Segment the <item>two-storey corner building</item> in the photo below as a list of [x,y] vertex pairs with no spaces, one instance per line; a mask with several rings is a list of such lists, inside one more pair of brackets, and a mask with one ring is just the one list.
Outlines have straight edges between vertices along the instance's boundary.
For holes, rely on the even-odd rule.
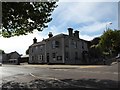
[[51,34],[53,33],[49,33],[49,38],[47,39],[42,40],[41,42],[37,42],[37,39],[35,38],[33,39],[33,43],[29,48],[29,63],[38,63],[43,64],[41,63],[54,64],[79,64],[88,63],[89,61],[87,57],[88,53],[87,55],[88,49],[88,41],[83,40],[79,38],[79,31],[75,31],[73,34],[73,30],[72,28],[68,28],[69,35],[63,34],[61,34],[54,36]]

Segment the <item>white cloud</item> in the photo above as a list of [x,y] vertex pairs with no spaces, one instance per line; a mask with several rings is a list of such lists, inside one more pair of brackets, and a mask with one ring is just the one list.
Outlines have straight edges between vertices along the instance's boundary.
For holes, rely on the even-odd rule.
[[58,24],[64,24],[62,23],[69,25],[69,23],[77,24],[84,23],[88,23],[99,22],[99,21],[104,19],[105,21],[106,19],[106,22],[111,19],[116,19],[117,21],[117,8],[115,8],[117,4],[116,2],[116,4],[110,3],[104,2],[106,3],[100,2],[102,3],[94,2],[83,2],[77,3],[79,2],[72,2],[74,3],[69,2],[65,3],[61,2],[62,3],[59,3],[57,8],[56,9],[53,13],[53,22],[57,23]]
[[85,3],[84,2],[82,3],[83,2],[79,3],[74,2],[76,3],[59,3],[58,8],[56,8],[56,11],[52,14],[55,14],[56,17],[55,17],[57,21],[61,23],[64,22],[74,22],[78,23],[83,22],[81,23],[89,21],[94,21],[94,17],[91,17],[90,14],[92,11],[90,10],[92,10],[96,7],[96,3]]
[[80,34],[80,38],[88,41],[92,40],[96,37],[98,37],[102,35],[97,35],[93,36],[85,35]]
[[91,24],[87,26],[80,27],[78,30],[80,30],[80,32],[81,32],[94,33],[100,31],[101,30],[105,30],[106,28],[106,26],[107,22],[103,23],[97,22],[92,24]]
[[25,52],[28,48],[33,42],[33,38],[35,37],[39,40],[37,41],[41,41],[44,37],[41,32],[40,36],[38,32],[33,32],[35,33],[24,36],[21,36],[17,37],[17,36],[9,38],[6,38],[0,37],[0,43],[1,41],[0,48],[1,49],[3,50],[7,53],[11,53],[9,52],[17,51],[21,54],[25,54]]
[[[66,3],[60,2],[58,6],[53,14],[53,24],[57,25],[59,25],[55,27],[62,29],[60,28],[63,28],[64,29],[68,27],[73,27],[74,29],[74,26],[78,28],[83,32],[87,34],[91,33],[100,32],[100,31],[102,32],[104,31],[106,27],[106,23],[109,22],[114,22],[116,23],[118,18],[117,18],[118,16],[117,11],[118,13],[117,9],[118,11],[117,7],[117,3],[109,2],[99,2],[101,3],[95,2],[71,2],[73,3],[69,2],[64,2]],[[117,27],[118,26],[114,24],[112,25],[113,29]]]
[[54,33],[52,34],[55,35],[59,34],[59,33],[56,27],[54,26],[52,26],[48,32],[46,29],[43,31],[42,32],[34,31],[34,33],[32,34],[27,35],[23,36],[17,36],[9,38],[6,38],[0,37],[0,43],[1,41],[0,45],[0,49],[4,50],[6,53],[10,53],[11,52],[16,51],[21,54],[25,54],[26,50],[28,49],[31,44],[32,46],[33,40],[33,38],[36,37],[38,42],[42,41],[44,39],[48,38],[48,33],[50,32]]

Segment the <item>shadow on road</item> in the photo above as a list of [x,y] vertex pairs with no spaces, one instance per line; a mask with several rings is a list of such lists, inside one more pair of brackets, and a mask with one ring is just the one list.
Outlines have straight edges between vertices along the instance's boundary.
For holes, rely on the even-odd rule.
[[46,80],[36,79],[38,80],[34,80],[28,83],[23,83],[13,82],[13,81],[2,84],[2,90],[9,90],[7,89],[12,90],[50,90],[52,89],[57,90],[55,89],[59,90],[63,90],[70,89],[79,90],[86,89],[99,90],[103,89],[101,90],[111,90],[113,89],[118,90],[118,87],[120,83],[119,84],[120,80],[119,82],[110,80],[105,80],[89,79],[82,79],[78,80],[68,79],[62,79],[58,80],[54,79],[55,80],[51,79],[53,80]]

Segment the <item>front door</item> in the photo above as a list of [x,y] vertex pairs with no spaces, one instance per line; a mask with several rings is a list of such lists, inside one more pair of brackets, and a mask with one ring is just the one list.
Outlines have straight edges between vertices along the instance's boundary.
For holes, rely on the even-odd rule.
[[47,64],[49,64],[49,53],[47,53]]

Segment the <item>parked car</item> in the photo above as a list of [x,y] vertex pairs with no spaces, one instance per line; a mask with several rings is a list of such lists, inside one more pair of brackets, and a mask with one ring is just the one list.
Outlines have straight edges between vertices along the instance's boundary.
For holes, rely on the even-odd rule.
[[2,66],[2,63],[0,63],[0,66]]
[[117,62],[120,62],[120,52],[116,57]]

